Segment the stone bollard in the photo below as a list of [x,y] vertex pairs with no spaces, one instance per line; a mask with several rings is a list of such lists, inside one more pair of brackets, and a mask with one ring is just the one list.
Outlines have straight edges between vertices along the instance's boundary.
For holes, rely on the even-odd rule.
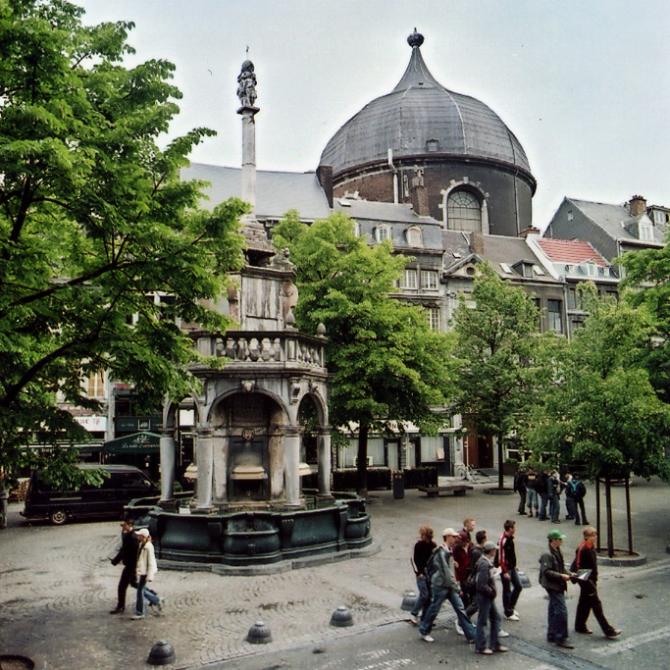
[[531,583],[529,577],[524,573],[526,572],[518,571],[518,575],[522,588],[529,588],[531,587]]
[[270,629],[263,621],[259,620],[249,629],[246,639],[247,642],[254,644],[263,644],[272,642],[272,637]]
[[152,665],[167,665],[174,662],[176,658],[174,649],[170,643],[161,639],[153,645],[146,662]]
[[401,610],[411,612],[416,605],[418,596],[415,592],[409,590],[404,592],[403,598],[401,606]]
[[344,627],[353,626],[353,619],[351,613],[347,607],[343,606],[339,606],[332,614],[330,621],[330,625],[337,627]]

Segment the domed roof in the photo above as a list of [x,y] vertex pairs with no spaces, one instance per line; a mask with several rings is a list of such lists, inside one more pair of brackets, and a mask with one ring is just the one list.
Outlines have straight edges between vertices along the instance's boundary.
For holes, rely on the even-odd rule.
[[335,175],[351,168],[387,158],[389,148],[393,149],[394,159],[435,153],[489,159],[508,164],[530,173],[529,163],[521,144],[496,113],[478,99],[445,89],[430,73],[423,59],[419,48],[424,39],[416,32],[407,39],[412,47],[410,62],[401,80],[390,93],[373,100],[342,126],[327,144],[321,156],[320,165],[331,165]]

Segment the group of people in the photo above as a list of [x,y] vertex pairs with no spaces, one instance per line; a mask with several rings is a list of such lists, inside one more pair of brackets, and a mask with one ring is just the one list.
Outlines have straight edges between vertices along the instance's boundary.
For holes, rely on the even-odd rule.
[[148,602],[150,612],[158,615],[162,612],[164,601],[149,585],[153,580],[158,570],[154,549],[148,529],[144,528],[134,530],[134,521],[127,519],[122,522],[121,546],[117,554],[111,561],[113,565],[124,564],[117,590],[117,605],[109,614],[119,614],[125,611],[126,594],[128,586],[132,586],[137,590],[135,612],[131,619],[138,620],[143,619],[146,615]]
[[[513,622],[521,621],[516,607],[522,588],[517,565],[517,555],[515,543],[516,525],[515,520],[506,520],[497,542],[489,540],[486,530],[475,531],[475,518],[467,517],[460,532],[448,527],[442,531],[442,545],[436,544],[432,527],[420,526],[419,538],[414,547],[412,563],[416,577],[418,596],[409,620],[417,626],[422,640],[434,643],[431,631],[442,606],[447,599],[457,616],[456,631],[473,644],[476,653],[488,655],[509,650],[499,640],[510,635],[501,628],[502,619]],[[595,541],[597,534],[594,528],[587,526],[583,529],[583,540],[577,548],[573,563],[567,569],[561,550],[565,535],[553,528],[548,534],[548,549],[540,558],[540,583],[549,594],[547,640],[563,648],[573,649],[568,637],[568,616],[564,598],[568,582],[579,583],[580,593],[575,622],[575,632],[591,635],[586,623],[592,611],[608,640],[618,637],[622,632],[612,626],[605,617],[597,589],[598,574]],[[502,615],[496,606],[499,576],[501,585]]]
[[586,494],[586,486],[577,473],[566,473],[563,479],[558,471],[550,468],[537,473],[533,468],[520,466],[515,475],[513,486],[519,497],[518,513],[522,515],[535,516],[541,521],[549,520],[553,523],[561,523],[560,514],[561,493],[565,495],[566,519],[574,521],[576,525],[589,525],[586,515],[584,501]]

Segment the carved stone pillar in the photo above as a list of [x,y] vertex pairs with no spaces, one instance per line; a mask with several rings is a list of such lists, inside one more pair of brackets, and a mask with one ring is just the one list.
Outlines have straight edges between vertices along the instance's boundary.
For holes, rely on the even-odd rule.
[[164,432],[160,438],[160,460],[161,482],[161,502],[171,501],[173,498],[175,465],[175,441],[171,432]]
[[298,426],[286,426],[284,434],[284,467],[286,504],[289,506],[301,507],[300,490],[299,466],[300,458],[300,446],[301,442],[300,429]]
[[197,472],[196,509],[206,510],[211,508],[212,502],[213,472],[213,442],[211,428],[208,424],[202,424],[198,426],[196,438],[196,452]]
[[331,438],[330,431],[327,427],[319,436],[318,453],[318,478],[319,496],[324,497],[332,497],[331,490],[331,473],[332,469],[331,456]]
[[229,441],[228,435],[222,435],[213,437],[213,493],[214,503],[219,504],[224,504],[228,501],[227,494],[227,471],[228,463]]

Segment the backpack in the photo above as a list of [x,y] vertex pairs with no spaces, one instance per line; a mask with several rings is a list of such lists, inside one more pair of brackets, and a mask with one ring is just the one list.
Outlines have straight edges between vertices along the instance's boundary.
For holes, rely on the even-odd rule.
[[583,482],[581,480],[577,482],[575,489],[575,497],[578,499],[583,499],[586,494],[586,488]]

